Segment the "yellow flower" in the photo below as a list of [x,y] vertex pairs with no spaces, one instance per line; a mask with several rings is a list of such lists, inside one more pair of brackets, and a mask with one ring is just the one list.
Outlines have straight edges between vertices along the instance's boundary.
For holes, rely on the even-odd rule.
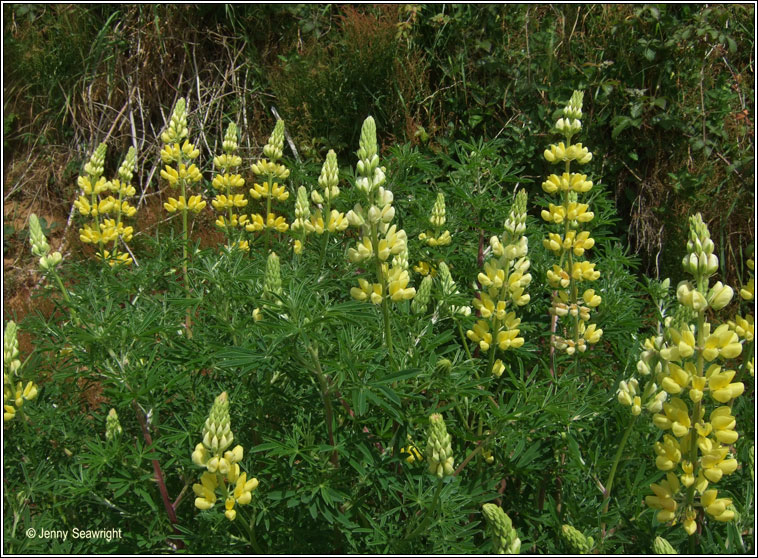
[[732,520],[734,517],[734,512],[726,508],[732,505],[732,500],[727,498],[717,498],[717,489],[710,489],[703,492],[700,500],[703,508],[708,514],[716,520],[724,522]]
[[205,472],[201,477],[201,484],[195,483],[193,486],[193,490],[196,496],[195,505],[199,510],[206,510],[212,508],[217,499],[215,491],[218,485],[216,473]]
[[659,522],[666,522],[674,520],[677,506],[674,496],[679,490],[680,486],[678,479],[672,472],[669,472],[664,480],[657,484],[651,484],[650,488],[654,491],[654,495],[649,495],[644,498],[649,507],[660,510],[656,516]]
[[471,330],[467,330],[466,335],[472,341],[479,344],[481,350],[486,352],[489,349],[492,342],[492,335],[489,331],[489,323],[484,320],[478,320]]
[[736,373],[734,370],[722,370],[718,365],[711,365],[705,374],[708,381],[708,386],[712,398],[721,403],[726,403],[744,393],[744,385],[742,382],[730,383]]
[[681,450],[679,444],[675,438],[667,434],[664,436],[663,443],[657,441],[654,445],[654,449],[658,457],[656,459],[656,464],[657,468],[663,471],[671,471],[681,459]]

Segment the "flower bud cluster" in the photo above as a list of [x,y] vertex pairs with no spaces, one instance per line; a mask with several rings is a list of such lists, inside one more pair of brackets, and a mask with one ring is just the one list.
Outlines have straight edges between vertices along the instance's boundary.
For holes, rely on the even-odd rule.
[[[74,205],[80,214],[92,219],[79,230],[80,240],[84,243],[98,244],[97,258],[107,261],[111,266],[122,264],[132,264],[132,259],[127,252],[118,252],[119,241],[129,242],[133,235],[133,227],[124,225],[123,218],[135,216],[137,210],[126,199],[135,195],[135,188],[130,184],[136,165],[136,149],[131,147],[117,172],[117,177],[109,181],[102,177],[106,146],[103,142],[97,148],[84,168],[85,174],[77,178],[81,192]],[[105,248],[105,243],[113,243],[112,252]]]
[[281,233],[285,232],[289,229],[289,225],[284,217],[276,215],[272,210],[272,201],[285,202],[290,194],[285,185],[281,185],[274,180],[283,180],[289,177],[290,172],[285,165],[277,163],[283,155],[284,129],[284,121],[279,118],[267,143],[262,150],[266,158],[262,159],[251,165],[251,170],[255,175],[264,177],[262,183],[254,183],[249,192],[251,197],[256,200],[265,200],[265,209],[260,213],[250,213],[249,220],[244,216],[240,217],[239,226],[244,225],[246,231],[253,232],[273,229]]
[[580,298],[579,282],[598,280],[600,273],[595,268],[595,264],[581,259],[596,244],[588,231],[581,231],[581,224],[591,222],[594,216],[587,203],[580,203],[579,197],[589,192],[594,185],[585,174],[571,172],[570,165],[573,160],[580,165],[588,163],[593,156],[581,143],[571,144],[572,137],[581,131],[583,92],[575,91],[556,124],[556,130],[565,138],[565,142],[552,145],[543,154],[548,163],[565,164],[563,174],[551,174],[541,186],[546,193],[560,196],[561,205],[548,204],[548,209],[541,211],[542,219],[557,227],[543,241],[543,245],[562,263],[547,271],[547,279],[554,291],[551,314],[560,320],[565,317],[570,322],[563,327],[564,335],[554,334],[552,341],[556,348],[569,354],[586,351],[587,347],[598,342],[602,336],[602,330],[594,324],[589,323],[591,311],[601,303],[601,297],[592,289],[584,289]]
[[[505,224],[502,237],[493,236],[490,240],[492,256],[484,265],[483,272],[479,273],[477,278],[481,289],[477,297],[473,298],[473,305],[479,313],[480,318],[466,334],[471,341],[478,344],[480,349],[486,353],[494,342],[502,350],[521,347],[525,339],[519,336],[519,327],[521,320],[516,315],[515,308],[524,306],[530,301],[530,295],[525,291],[531,281],[530,266],[527,238],[523,235],[525,228],[527,195],[524,190],[519,190]],[[491,370],[496,376],[502,373],[502,362]]]
[[298,208],[296,204],[296,220],[292,227],[293,231],[298,230],[302,231],[301,239],[295,241],[295,253],[300,253],[307,235],[313,233],[321,235],[326,232],[331,233],[338,231],[343,231],[350,225],[345,213],[332,208],[332,204],[340,194],[339,181],[339,170],[336,153],[330,149],[323,164],[318,181],[318,188],[310,191],[310,198],[317,207],[312,213],[308,205],[307,191],[301,201],[299,196],[298,201],[301,207],[300,213],[308,215],[303,218],[298,217]]
[[420,233],[418,238],[429,246],[433,247],[449,245],[451,242],[451,236],[448,230],[443,230],[446,220],[446,211],[444,194],[440,192],[438,195],[428,220],[433,229]]
[[58,251],[50,253],[50,248],[38,218],[33,212],[29,217],[29,236],[32,249],[32,254],[39,257],[39,261],[40,269],[46,272],[54,270],[59,265],[62,260],[62,254]]
[[280,267],[280,262],[278,256],[275,252],[271,252],[268,256],[266,266],[264,277],[263,294],[263,298],[269,301],[277,304],[281,304],[279,297],[283,294]]
[[488,503],[483,505],[482,511],[487,524],[487,529],[491,537],[494,554],[520,554],[521,541],[508,515],[498,506],[492,503]]
[[220,497],[224,502],[225,516],[230,520],[235,520],[237,513],[234,506],[250,504],[252,493],[259,486],[256,478],[248,480],[246,472],[242,472],[239,464],[243,458],[243,448],[240,444],[229,450],[234,438],[231,428],[227,393],[223,392],[216,399],[203,428],[203,441],[197,444],[192,454],[193,464],[207,469],[200,478],[201,482],[193,485],[193,490],[196,496],[195,505],[200,511],[212,508]]
[[677,320],[666,319],[663,334],[647,340],[637,368],[640,374],[651,375],[661,390],[657,397],[665,397],[662,405],[656,405],[652,419],[654,424],[664,432],[663,438],[654,444],[656,468],[667,473],[665,480],[650,486],[654,494],[646,497],[647,506],[658,510],[656,517],[660,522],[679,522],[690,536],[696,529],[696,497],[700,497],[700,505],[711,518],[723,522],[735,518],[730,499],[717,497],[717,489],[710,486],[736,470],[738,463],[734,456],[733,446],[739,436],[730,403],[744,392],[744,383],[735,380],[736,373],[728,364],[743,352],[738,330],[750,336],[748,320],[735,321],[733,327],[726,323],[716,327],[706,320],[706,309],[715,311],[724,308],[733,297],[733,289],[718,282],[709,288],[709,278],[719,266],[706,225],[698,215],[690,219],[690,233],[687,245],[689,253],[683,260],[683,269],[693,275],[694,283],[684,282],[677,287],[677,299],[680,307],[685,309]]
[[442,415],[435,413],[429,417],[429,426],[426,453],[426,457],[429,464],[429,472],[441,478],[453,475],[454,471],[454,458],[451,443],[451,438],[448,432]]
[[4,402],[4,421],[11,421],[21,409],[25,401],[30,401],[37,397],[38,391],[36,384],[30,380],[25,383],[21,380],[21,373],[22,364],[19,359],[18,338],[18,328],[15,322],[11,321],[6,324],[3,339],[3,374],[4,380],[3,384]]
[[[237,171],[237,167],[242,164],[242,159],[236,153],[238,148],[237,125],[232,121],[227,127],[222,144],[223,154],[214,157],[214,165],[218,170],[212,181],[212,186],[218,193],[210,203],[220,214],[215,223],[219,227],[227,231],[231,244],[233,235],[232,230],[239,226],[244,226],[248,221],[247,215],[236,212],[247,206],[249,202],[243,193],[234,190],[244,188],[245,180]],[[245,251],[249,250],[249,243],[238,239],[233,245]]]
[[[438,267],[439,275],[438,273],[441,296],[441,300],[446,301],[452,297],[460,296],[460,294],[456,284],[451,275],[449,268],[445,262],[440,262]],[[450,313],[456,315],[469,316],[472,311],[470,306],[466,306],[448,305]]]
[[[187,187],[201,181],[202,177],[200,171],[193,161],[199,157],[200,151],[187,139],[189,130],[187,125],[186,102],[184,98],[179,98],[171,116],[168,128],[161,136],[164,145],[161,151],[161,158],[165,166],[159,175],[168,182],[171,187],[181,187],[181,193],[180,198],[169,197],[168,201],[164,203],[164,207],[168,213],[182,212],[184,215],[188,212],[198,213],[207,205],[200,195],[196,195],[187,197]],[[183,139],[184,143],[179,146]]]
[[568,544],[572,551],[578,554],[588,554],[594,546],[594,541],[593,537],[586,537],[583,533],[572,526],[565,523],[562,527],[561,534],[563,538]]
[[114,440],[121,436],[123,430],[120,424],[118,415],[115,408],[111,408],[107,416],[106,421],[106,429],[105,434],[106,440]]
[[363,278],[359,279],[359,287],[351,287],[351,296],[358,300],[369,300],[375,304],[381,304],[386,300],[399,301],[412,299],[416,293],[415,288],[408,286],[410,279],[408,271],[407,236],[404,230],[391,223],[395,215],[392,192],[384,187],[385,179],[384,169],[380,167],[377,151],[376,126],[373,118],[369,116],[363,123],[358,154],[356,187],[364,193],[366,201],[366,208],[359,204],[347,213],[346,218],[350,225],[361,229],[361,240],[348,250],[348,258],[352,263],[372,265],[376,270],[376,282],[372,283]]

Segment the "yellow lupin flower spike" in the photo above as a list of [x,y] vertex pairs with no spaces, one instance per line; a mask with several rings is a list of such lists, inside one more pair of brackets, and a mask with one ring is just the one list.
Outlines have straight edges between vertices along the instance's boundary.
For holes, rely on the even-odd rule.
[[18,328],[15,322],[10,321],[6,324],[3,339],[3,348],[4,378],[3,386],[4,400],[4,421],[11,421],[20,412],[25,401],[30,401],[36,398],[38,391],[37,386],[31,381],[24,382],[20,380],[22,364],[19,359],[18,340]]
[[266,158],[259,160],[251,166],[252,173],[265,178],[262,183],[254,183],[253,187],[249,189],[250,196],[256,200],[265,200],[265,212],[250,214],[250,222],[244,226],[248,232],[267,231],[263,234],[268,234],[268,230],[272,229],[278,232],[285,232],[290,228],[283,216],[278,216],[272,212],[272,200],[283,202],[289,198],[289,193],[284,184],[280,184],[275,180],[282,180],[287,178],[291,172],[283,165],[277,162],[283,155],[284,131],[284,120],[278,120],[267,143],[263,148],[263,152]]
[[[527,304],[531,296],[525,292],[531,281],[530,262],[528,255],[528,242],[525,235],[527,195],[524,190],[520,190],[517,194],[508,217],[505,221],[502,235],[491,237],[490,244],[493,257],[486,261],[477,279],[481,287],[480,294],[471,301],[481,318],[467,333],[468,338],[478,344],[480,349],[486,353],[494,343],[502,351],[521,347],[525,339],[519,335],[520,319],[516,317],[514,309]],[[502,361],[497,364],[495,358],[495,349],[489,355],[488,371],[498,378],[504,369]]]
[[544,153],[544,157],[549,163],[565,165],[563,174],[551,174],[541,186],[547,194],[558,194],[561,199],[560,205],[549,204],[541,213],[544,220],[557,226],[557,232],[550,232],[542,244],[563,263],[554,266],[547,273],[548,282],[555,291],[551,312],[559,321],[566,316],[570,323],[563,327],[568,331],[563,335],[553,334],[552,342],[557,349],[572,354],[584,352],[588,346],[598,342],[602,335],[602,330],[589,323],[591,310],[600,304],[601,299],[593,289],[585,290],[585,294],[590,294],[589,299],[579,296],[579,282],[596,281],[601,274],[594,267],[594,263],[578,260],[595,245],[589,232],[580,230],[581,224],[590,222],[595,216],[587,204],[579,202],[579,196],[590,191],[594,185],[585,174],[570,171],[571,161],[583,166],[592,159],[592,154],[581,143],[571,144],[573,136],[581,131],[583,92],[575,91],[555,125],[555,130],[563,136],[566,140],[550,146]]
[[[239,464],[242,460],[244,451],[240,444],[228,451],[234,438],[230,425],[228,393],[223,392],[216,399],[203,428],[203,441],[196,446],[192,454],[192,460],[195,465],[208,469],[201,477],[200,482],[193,485],[193,490],[196,496],[195,505],[199,510],[207,510],[213,507],[219,498],[224,502],[225,516],[232,522],[236,517],[235,505],[248,505],[251,501],[253,492],[258,486],[258,480],[254,478],[248,480],[246,473],[242,471]],[[221,495],[216,493],[220,489]]]
[[[123,219],[133,217],[137,210],[126,200],[137,192],[131,183],[136,164],[136,148],[130,147],[117,173],[117,177],[109,181],[102,176],[106,151],[106,145],[102,142],[84,167],[85,175],[79,177],[78,182],[83,192],[74,203],[79,213],[92,219],[79,232],[81,241],[98,245],[97,258],[107,262],[112,266],[132,263],[132,259],[128,253],[119,251],[119,243],[129,243],[133,234],[133,227],[124,225]],[[105,249],[105,244],[113,242],[111,250]]]
[[212,186],[218,193],[211,203],[214,208],[221,214],[216,221],[216,225],[225,230],[228,238],[228,247],[237,246],[244,250],[243,240],[237,239],[233,229],[247,221],[246,216],[234,212],[247,206],[248,202],[243,193],[233,193],[233,189],[241,189],[245,184],[245,180],[235,171],[243,160],[236,153],[238,148],[237,137],[237,125],[233,122],[229,122],[222,144],[223,154],[214,158],[214,164],[217,168],[218,172],[212,181]]
[[[726,365],[741,355],[742,345],[737,330],[746,332],[734,323],[725,323],[717,326],[707,321],[707,312],[723,309],[733,297],[735,291],[719,282],[709,287],[710,278],[718,269],[718,259],[707,227],[699,214],[690,218],[687,253],[682,262],[685,271],[692,276],[692,281],[682,281],[677,288],[678,309],[674,316],[665,318],[661,335],[646,340],[637,369],[642,376],[651,375],[645,393],[656,393],[656,382],[662,389],[644,406],[653,413],[653,423],[665,433],[661,441],[654,443],[657,469],[668,472],[665,481],[651,485],[654,495],[645,497],[648,506],[659,510],[656,516],[660,522],[679,522],[690,536],[697,530],[696,507],[701,506],[709,517],[717,521],[730,521],[734,516],[729,498],[717,498],[717,489],[710,487],[737,469],[739,462],[731,455],[732,447],[739,437],[730,402],[744,392],[744,384],[736,380],[736,371]],[[626,399],[620,387],[619,400]]]

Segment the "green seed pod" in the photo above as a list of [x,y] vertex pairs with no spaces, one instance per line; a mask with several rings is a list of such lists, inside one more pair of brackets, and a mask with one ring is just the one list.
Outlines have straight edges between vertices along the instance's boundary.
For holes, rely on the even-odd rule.
[[268,300],[280,302],[277,297],[282,295],[282,287],[279,258],[275,252],[271,252],[268,257],[266,267],[264,278],[263,297]]
[[29,233],[30,243],[32,247],[32,254],[39,257],[43,257],[47,255],[50,249],[38,218],[33,212],[29,217]]
[[116,410],[114,408],[110,409],[110,410],[106,419],[106,429],[105,434],[106,440],[114,439],[118,437],[122,434],[122,430]]
[[594,541],[592,537],[585,537],[585,535],[570,525],[564,524],[562,527],[562,535],[574,552],[581,554],[585,554],[589,553],[594,545]]
[[676,550],[672,546],[665,538],[659,536],[655,538],[653,545],[653,549],[656,554],[666,554],[671,555],[678,554]]
[[429,471],[441,478],[454,474],[454,459],[451,444],[451,438],[447,431],[443,416],[437,413],[433,413],[429,419],[430,422],[426,452],[427,459],[429,464]]
[[418,314],[425,313],[429,302],[433,280],[430,274],[423,279],[415,296],[411,304],[412,313]]
[[226,392],[222,392],[215,400],[208,418],[205,423],[203,429],[203,443],[214,455],[219,456],[230,446],[234,438],[230,425],[229,404],[228,397]]
[[517,554],[520,552],[521,542],[516,532],[508,515],[498,506],[494,504],[488,503],[483,505],[482,510],[486,520],[489,533],[492,539],[494,553],[499,554]]

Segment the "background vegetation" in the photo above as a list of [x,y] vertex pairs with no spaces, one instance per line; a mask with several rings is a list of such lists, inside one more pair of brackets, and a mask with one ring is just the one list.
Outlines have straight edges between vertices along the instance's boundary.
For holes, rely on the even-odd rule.
[[[556,534],[562,522],[606,538],[605,525],[618,525],[599,549],[609,552],[650,552],[651,540],[661,532],[641,499],[656,478],[649,441],[655,429],[639,426],[631,435],[623,476],[608,514],[598,515],[599,493],[588,493],[588,478],[606,474],[613,459],[601,442],[619,439],[627,413],[608,396],[635,365],[639,341],[654,324],[654,311],[641,276],[669,277],[676,286],[684,253],[688,216],[701,211],[717,246],[721,280],[734,286],[744,279],[746,257],[754,252],[754,7],[752,5],[4,5],[4,318],[22,321],[21,354],[33,355],[28,366],[51,379],[24,449],[6,446],[6,475],[24,490],[5,501],[9,552],[41,551],[16,531],[36,517],[35,525],[61,528],[99,517],[103,528],[129,521],[138,527],[110,551],[166,551],[173,536],[194,551],[249,550],[223,519],[191,510],[191,491],[177,532],[166,518],[151,476],[151,459],[160,459],[173,497],[197,480],[189,458],[218,385],[231,387],[232,426],[255,465],[253,473],[270,487],[291,484],[290,490],[261,490],[256,504],[259,540],[265,551],[296,552],[478,552],[487,547],[478,511],[482,503],[501,497],[528,551],[544,553],[569,550]],[[599,192],[593,202],[603,303],[597,315],[605,332],[603,350],[589,356],[587,377],[563,376],[553,384],[546,373],[545,333],[534,324],[546,320],[549,292],[534,293],[523,324],[533,335],[501,381],[487,385],[486,392],[472,378],[475,362],[458,359],[448,319],[432,323],[430,331],[405,309],[396,316],[404,368],[387,381],[378,318],[349,300],[350,279],[321,266],[321,257],[282,263],[290,320],[286,325],[270,315],[260,331],[249,326],[253,308],[259,305],[265,254],[222,259],[210,209],[193,223],[199,251],[190,271],[196,277],[196,336],[190,341],[170,329],[181,322],[187,303],[173,273],[181,239],[166,223],[162,205],[169,193],[161,180],[158,137],[177,98],[186,96],[190,104],[190,125],[204,157],[218,153],[227,121],[237,122],[243,161],[258,156],[275,121],[273,110],[286,120],[292,185],[312,185],[328,148],[337,151],[344,178],[351,180],[360,126],[369,113],[376,119],[396,206],[409,234],[411,255],[422,253],[416,238],[437,191],[445,191],[449,229],[460,233],[447,257],[462,292],[469,294],[479,265],[480,240],[500,230],[513,193],[519,186],[529,191],[530,256],[535,277],[543,275],[551,259],[542,246],[538,221],[540,185],[547,170],[540,153],[552,139],[553,114],[576,88],[585,91],[582,140],[593,151],[592,176]],[[427,410],[453,405],[434,398],[447,392],[465,396],[472,413],[488,411],[502,438],[495,449],[497,475],[478,461],[445,487],[439,517],[426,537],[406,542],[398,533],[430,503],[423,464],[413,469],[398,457],[407,436],[423,445]],[[139,206],[135,251],[141,265],[117,276],[88,259],[78,240],[71,206],[82,167],[98,143],[109,141],[106,175],[113,175],[128,146],[137,145],[139,166],[134,174]],[[54,249],[83,264],[67,268],[66,281],[90,328],[83,330],[63,321],[56,300],[34,297],[40,282],[29,250],[26,221],[31,211],[41,215]],[[343,413],[340,475],[329,464],[319,390],[294,353],[304,331],[320,350],[336,388],[354,413]],[[745,494],[746,470],[725,486],[739,499],[741,520],[703,535],[703,552],[753,552],[753,502]],[[100,438],[108,406],[116,406],[136,446],[106,444]],[[161,443],[147,450],[131,400],[153,411]],[[736,412],[742,440],[751,440],[753,390]],[[455,444],[474,443],[454,418],[450,426]],[[63,361],[47,360],[69,344],[80,348]],[[325,260],[344,263],[344,250],[332,245]],[[438,358],[454,360],[453,373],[440,375]],[[345,187],[343,210],[359,199],[353,188]],[[687,536],[676,528],[668,540],[681,549]],[[739,463],[749,463],[747,444],[739,445]],[[303,321],[308,315],[324,316],[317,327]],[[384,443],[394,451],[378,454],[375,444]],[[51,456],[50,459],[22,460],[21,455]],[[355,325],[376,318],[373,330]],[[57,551],[82,551],[62,544]]]

